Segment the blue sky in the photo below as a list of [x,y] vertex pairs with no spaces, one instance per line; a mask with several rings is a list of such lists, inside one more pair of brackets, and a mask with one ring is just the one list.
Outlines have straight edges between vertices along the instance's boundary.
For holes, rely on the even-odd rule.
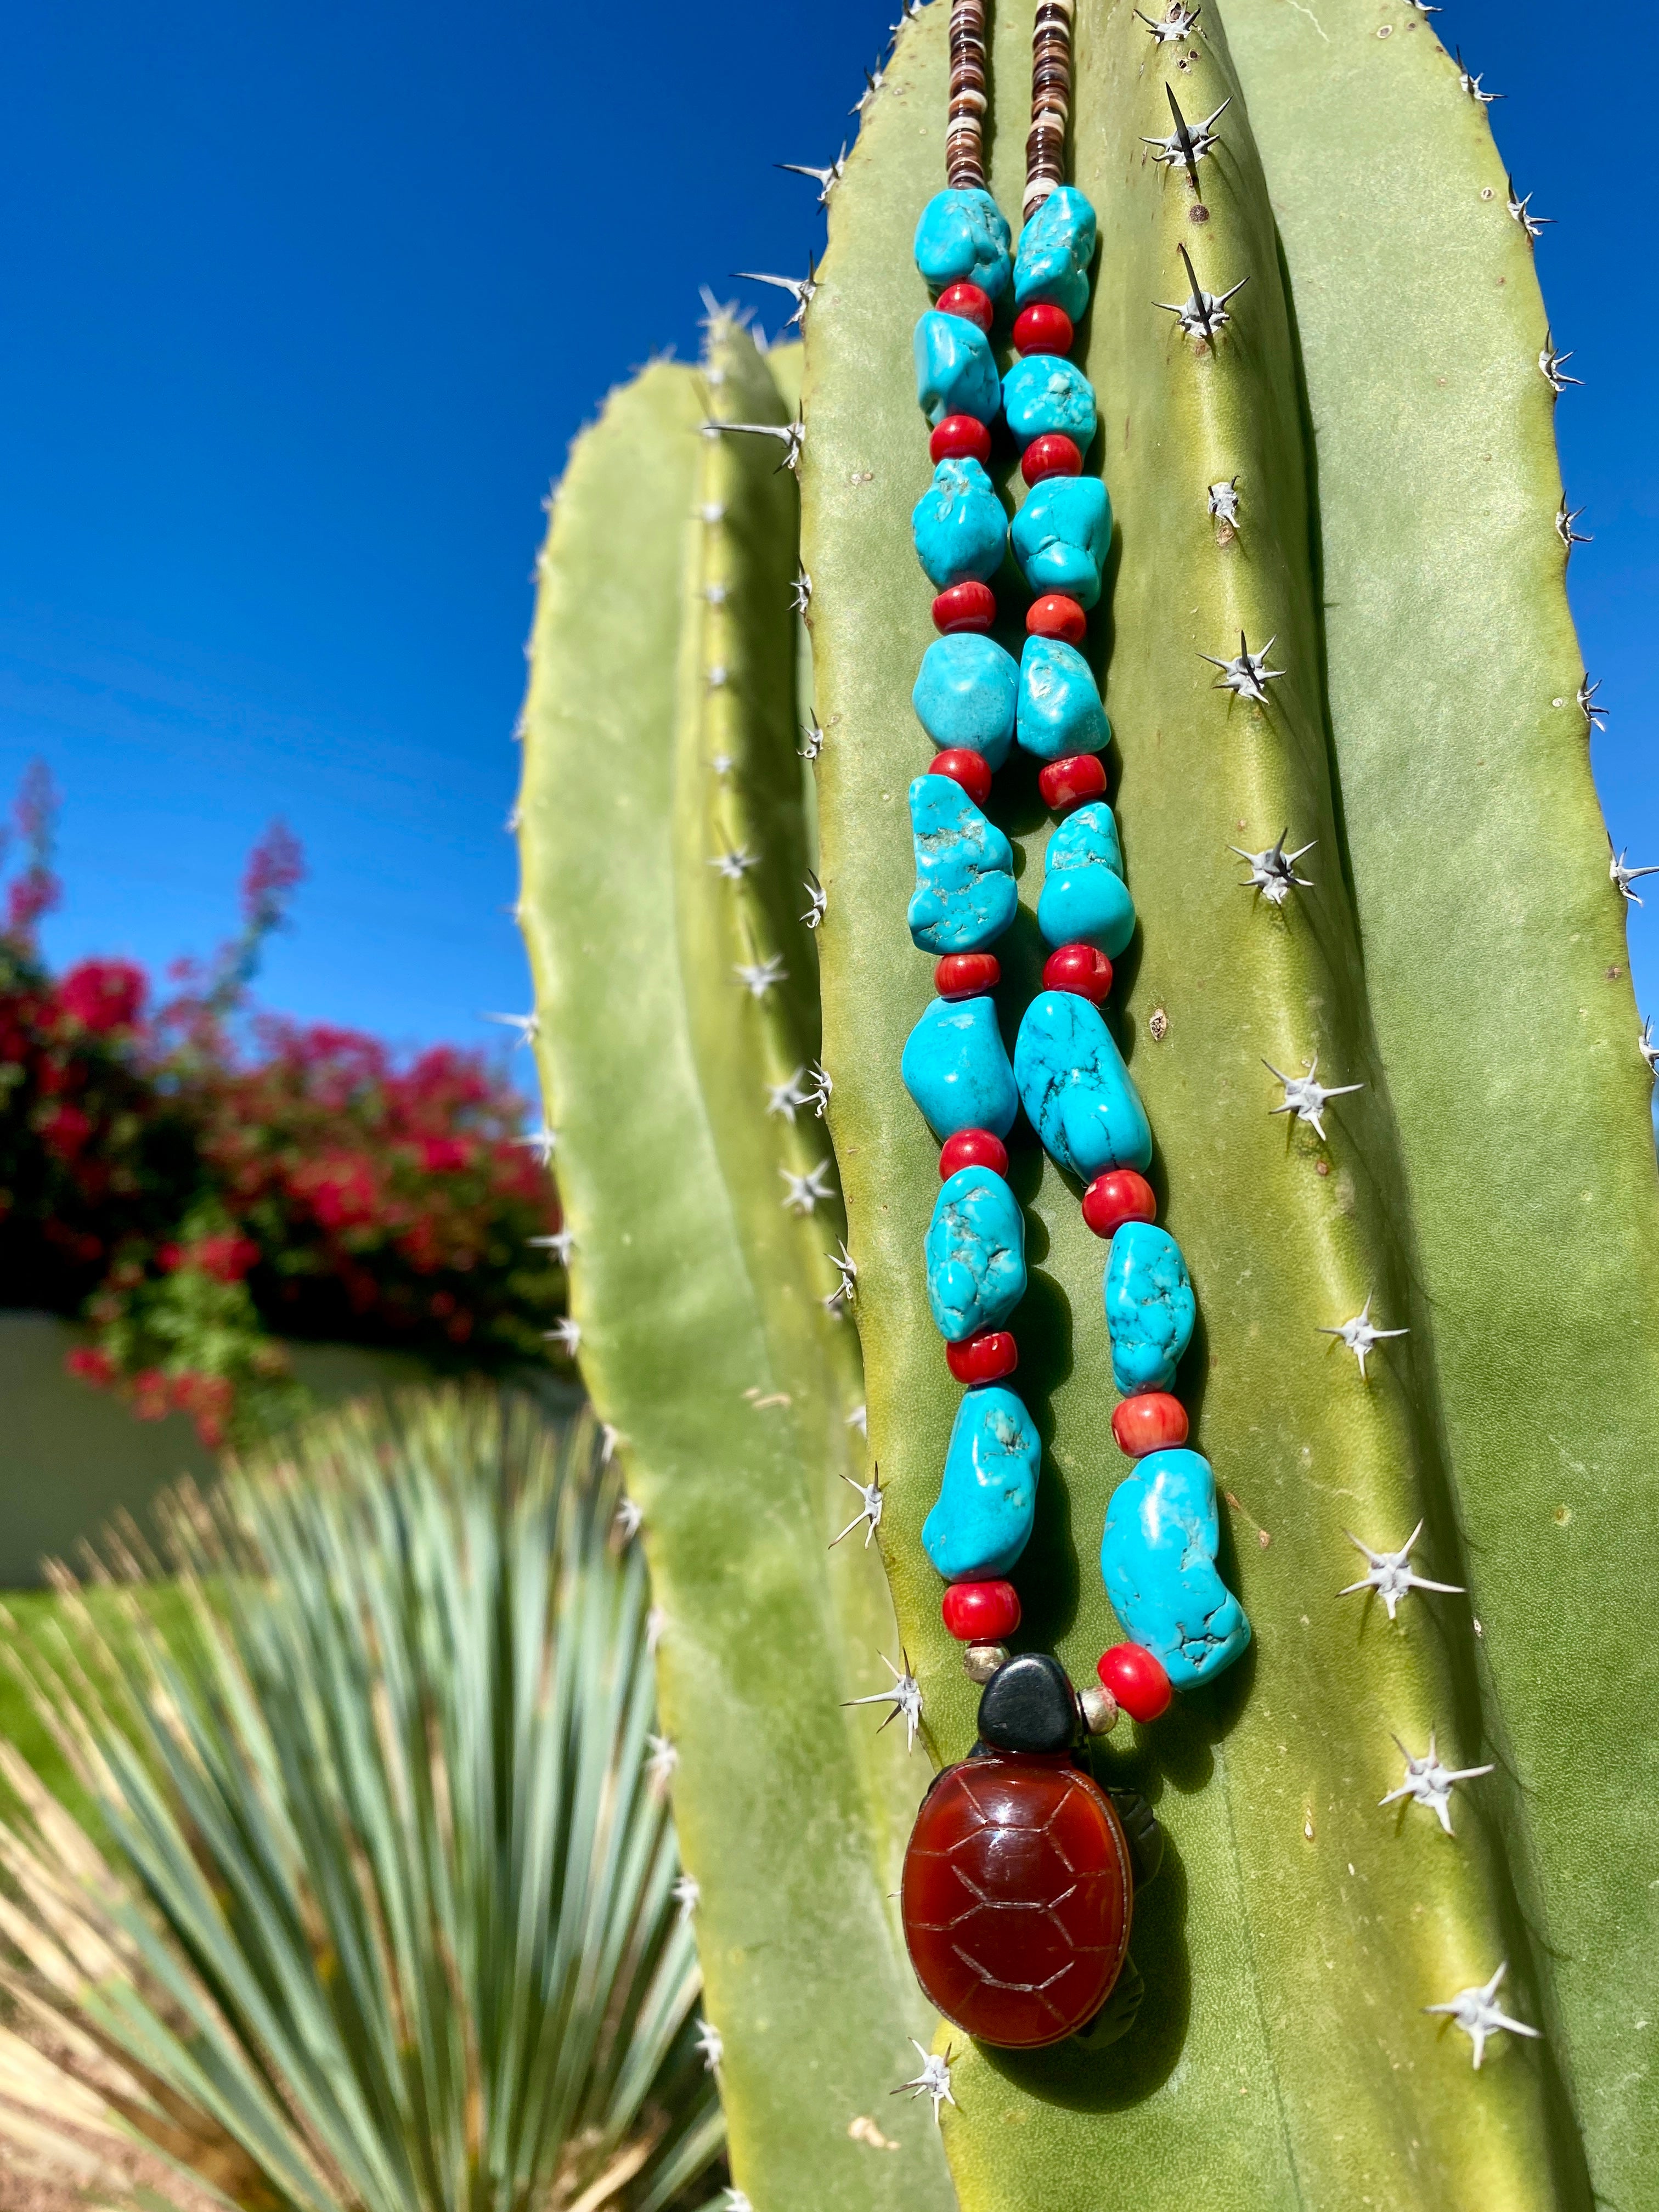
[[[735,267],[801,270],[822,234],[811,186],[769,165],[830,159],[896,0],[649,1],[625,9],[344,0],[335,7],[77,4],[9,11],[0,90],[0,285],[8,334],[0,355],[0,783],[41,754],[63,787],[65,907],[46,932],[54,959],[120,950],[157,965],[228,933],[244,852],[274,812],[305,842],[313,872],[262,985],[268,1001],[300,1015],[365,1024],[396,1039],[483,1040],[481,1011],[526,1004],[507,815],[540,498],[605,389],[664,345],[694,351],[700,282],[752,298],[770,328],[777,296],[729,282]],[[1519,188],[1556,222],[1537,249],[1558,338],[1586,381],[1559,410],[1567,484],[1595,542],[1575,554],[1571,587],[1588,660],[1613,717],[1594,754],[1610,823],[1634,860],[1659,860],[1655,599],[1659,572],[1659,315],[1643,260],[1640,148],[1624,161],[1630,86],[1653,81],[1659,38],[1650,9],[1595,19],[1533,0],[1449,0],[1434,26],[1504,98],[1492,118]],[[1659,1011],[1659,896],[1631,917],[1638,994]]]

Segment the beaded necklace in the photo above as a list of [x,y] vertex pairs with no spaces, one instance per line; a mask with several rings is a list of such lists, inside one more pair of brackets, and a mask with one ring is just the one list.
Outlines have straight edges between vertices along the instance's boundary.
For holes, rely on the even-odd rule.
[[[1244,1650],[1250,1626],[1214,1566],[1219,1534],[1215,1483],[1172,1388],[1196,1320],[1194,1293],[1179,1247],[1156,1222],[1151,1127],[1101,1009],[1136,925],[1102,761],[1111,732],[1085,646],[1113,526],[1106,484],[1083,469],[1097,427],[1093,388],[1067,356],[1088,301],[1097,226],[1088,199],[1063,180],[1074,0],[1040,0],[1034,33],[1032,117],[1018,249],[984,180],[985,0],[951,0],[946,187],[921,214],[915,258],[935,300],[914,336],[918,399],[930,422],[933,478],[913,513],[915,549],[938,596],[912,703],[938,754],[908,790],[918,883],[907,915],[915,945],[936,956],[936,997],[909,1034],[901,1060],[904,1085],[941,1143],[939,1190],[924,1243],[928,1296],[953,1376],[965,1386],[922,1545],[945,1583],[942,1615],[982,1694],[974,1758],[940,1777],[917,1820],[902,1892],[908,1942],[924,1988],[945,2014],[993,2044],[1051,2043],[1097,2019],[1126,1955],[1133,1871],[1118,1814],[1071,1757],[1078,1735],[1158,1718],[1177,1690],[1211,1680]],[[1021,1607],[1009,1576],[1031,1534],[1042,1446],[1015,1389],[1018,1346],[1005,1325],[1026,1291],[1024,1217],[1007,1180],[1006,1137],[1021,1105],[1050,1158],[1083,1188],[1083,1218],[1109,1244],[1103,1289],[1118,1404],[1111,1427],[1133,1469],[1109,1498],[1100,1553],[1103,1583],[1128,1639],[1105,1652],[1081,1698],[1049,1655],[1008,1656]],[[1036,919],[1049,953],[1009,1061],[990,994],[1001,978],[993,945],[1016,918],[1010,842],[981,810],[1015,744],[1040,760],[1039,789],[1054,815]],[[1080,1921],[1056,1938],[1053,1898],[1000,1893],[978,1936],[963,1936],[988,1880],[1043,1886],[1041,1874],[994,1874],[993,1853],[957,1899],[958,1854],[992,1827],[1030,1826],[1036,1796],[1089,1870],[1066,1909]],[[1032,595],[1019,661],[994,640],[995,577],[1010,543]],[[987,469],[999,414],[1018,447],[1027,494],[1011,526]],[[999,306],[1012,292],[1014,362],[1000,377],[989,340]],[[1018,1970],[998,1972],[994,1954],[1013,1941]],[[1036,1955],[1058,1941],[1052,1976]]]

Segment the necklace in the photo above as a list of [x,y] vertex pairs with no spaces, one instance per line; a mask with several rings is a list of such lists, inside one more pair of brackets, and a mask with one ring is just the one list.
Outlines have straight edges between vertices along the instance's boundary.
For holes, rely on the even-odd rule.
[[[1097,218],[1085,195],[1063,181],[1074,0],[1040,0],[1034,32],[1032,112],[1019,246],[984,181],[985,0],[951,0],[946,187],[921,211],[915,258],[935,300],[915,331],[918,400],[930,423],[933,477],[913,514],[915,549],[933,587],[937,639],[922,659],[912,703],[938,753],[908,792],[918,879],[908,917],[914,943],[936,957],[936,997],[911,1031],[901,1060],[904,1085],[941,1143],[941,1185],[924,1243],[928,1296],[952,1375],[965,1386],[922,1544],[946,1584],[942,1614],[981,1694],[975,1753],[937,1778],[917,1817],[901,1891],[907,1942],[923,1989],[948,2018],[993,2045],[1047,2045],[1100,2020],[1126,1961],[1134,1886],[1157,1867],[1157,1829],[1147,1808],[1115,1805],[1073,1756],[1079,1735],[1159,1717],[1176,1691],[1212,1679],[1244,1650],[1250,1627],[1214,1565],[1220,1533],[1214,1481],[1172,1388],[1196,1322],[1194,1292],[1179,1246],[1157,1223],[1150,1124],[1101,1009],[1136,925],[1102,760],[1111,731],[1085,647],[1112,532],[1108,488],[1083,467],[1097,428],[1093,388],[1068,356],[1089,299]],[[1082,1184],[1084,1219],[1108,1244],[1103,1298],[1120,1402],[1111,1425],[1132,1469],[1111,1495],[1101,1545],[1102,1577],[1127,1638],[1100,1656],[1097,1683],[1079,1693],[1050,1654],[1008,1654],[1021,1609],[1010,1575],[1031,1534],[1042,1450],[1035,1424],[1012,1386],[1019,1352],[1006,1323],[1026,1291],[1024,1218],[1009,1182],[1006,1139],[1021,1106],[1054,1164]],[[1050,951],[1009,1062],[990,994],[1001,979],[993,945],[1013,921],[1018,903],[1010,842],[981,810],[1014,745],[1040,759],[1039,789],[1059,819],[1046,848],[1036,924]],[[1009,545],[1033,595],[1018,661],[995,640],[995,578]],[[1027,495],[1010,525],[987,468],[999,414],[1018,450]],[[1013,364],[1000,377],[989,334],[1012,294]]]

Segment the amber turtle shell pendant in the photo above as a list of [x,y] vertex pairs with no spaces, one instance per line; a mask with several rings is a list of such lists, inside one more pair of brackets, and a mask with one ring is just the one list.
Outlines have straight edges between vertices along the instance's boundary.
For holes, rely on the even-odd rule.
[[905,1857],[901,1893],[902,1922],[911,1961],[926,1995],[943,2015],[978,2039],[996,2046],[1032,2048],[1055,2043],[1086,2027],[1108,2000],[1128,1953],[1135,1873],[1123,1825],[1109,1797],[1071,1756],[1079,1726],[1076,1695],[1059,1662],[1042,1653],[1009,1660],[986,1686],[979,1714],[980,1741],[969,1758],[938,1775],[919,1811]]

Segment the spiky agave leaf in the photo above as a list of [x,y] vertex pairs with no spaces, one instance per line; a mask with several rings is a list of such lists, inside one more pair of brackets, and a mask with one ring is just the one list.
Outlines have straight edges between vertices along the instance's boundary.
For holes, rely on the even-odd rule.
[[[704,2176],[722,2137],[715,2087],[695,2050],[697,1968],[691,1926],[672,1893],[679,1863],[667,1808],[646,1770],[653,1709],[643,1560],[615,1537],[616,1483],[599,1471],[590,1425],[560,1433],[526,1401],[452,1388],[325,1417],[231,1474],[210,1499],[181,1492],[167,1519],[167,1563],[189,1599],[189,1630],[158,1629],[135,1588],[124,1589],[118,1631],[67,1589],[68,1630],[27,1662],[39,1698],[111,1839],[102,1849],[4,1746],[3,1985],[21,2033],[0,2041],[0,2136],[15,2161],[109,2190],[123,2172],[114,2150],[133,2125],[183,2169],[175,2201],[201,2201],[198,2185],[318,2212],[532,2206],[663,2212]],[[116,1543],[111,1559],[123,1582],[158,1571]]]

